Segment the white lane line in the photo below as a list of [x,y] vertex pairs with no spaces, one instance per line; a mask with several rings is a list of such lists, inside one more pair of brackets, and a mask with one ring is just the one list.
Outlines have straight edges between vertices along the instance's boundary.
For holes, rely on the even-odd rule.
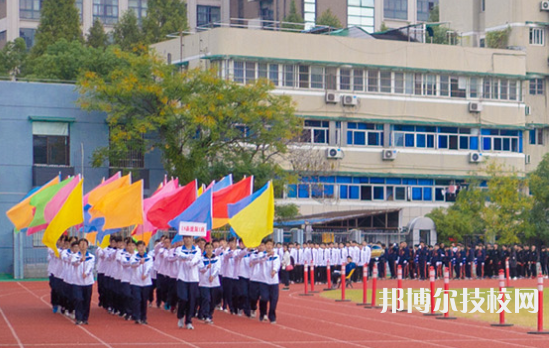
[[9,321],[1,308],[0,309],[0,313],[4,319],[7,325],[18,344],[20,348],[24,348],[24,346],[19,338],[16,333],[13,327]]

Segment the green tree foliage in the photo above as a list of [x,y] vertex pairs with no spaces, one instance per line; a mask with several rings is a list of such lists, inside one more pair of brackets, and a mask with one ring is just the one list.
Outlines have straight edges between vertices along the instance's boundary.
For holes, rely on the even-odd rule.
[[290,8],[288,14],[283,20],[284,22],[288,22],[282,25],[282,28],[286,29],[299,30],[303,30],[304,26],[300,24],[295,24],[298,23],[304,23],[304,21],[303,17],[299,14],[298,14],[296,5],[295,0],[290,1]]
[[[87,73],[78,83],[81,94],[81,106],[88,110],[100,110],[108,113],[108,122],[111,128],[110,147],[101,149],[94,154],[94,164],[99,165],[108,159],[112,161],[127,155],[129,149],[140,148],[144,152],[155,148],[163,153],[164,166],[170,175],[178,177],[184,183],[197,178],[202,182],[208,182],[230,172],[237,178],[245,175],[255,175],[257,185],[262,185],[281,171],[274,157],[287,151],[287,143],[300,132],[302,122],[295,114],[290,97],[271,94],[273,86],[265,79],[245,86],[219,78],[211,71],[192,70],[181,73],[151,54],[134,55],[128,52],[120,52],[129,65],[114,68],[106,78],[94,73]],[[143,141],[143,134],[147,135]]]
[[180,0],[149,0],[148,3],[147,15],[143,20],[142,26],[145,37],[147,43],[154,43],[170,39],[166,37],[169,34],[176,33],[188,30],[187,16],[186,3]]
[[117,23],[113,27],[112,35],[114,44],[118,45],[122,50],[129,51],[136,47],[138,45],[144,43],[144,36],[138,23],[138,20],[133,10],[127,10],[122,16]]
[[7,43],[1,51],[0,49],[0,75],[9,75],[15,78],[24,72],[25,65],[27,57],[27,50],[25,41],[21,38],[18,38],[13,41]]
[[33,60],[33,72],[32,77],[47,79],[56,79],[68,81],[75,81],[79,76],[85,72],[92,72],[100,76],[108,76],[110,72],[118,66],[125,64],[125,60],[120,57],[119,49],[114,46],[109,47],[106,49],[89,47],[78,41],[69,42],[63,38],[53,44],[49,45],[45,53],[41,56]]
[[480,235],[484,233],[485,224],[481,214],[486,201],[486,193],[479,188],[479,180],[473,178],[468,184],[467,189],[460,191],[454,204],[448,208],[437,208],[426,215],[434,221],[437,228],[438,238],[439,241],[447,241],[451,238],[462,241],[472,237],[474,235]]
[[277,221],[282,221],[292,219],[299,215],[299,209],[297,205],[295,204],[285,204],[283,205],[275,205],[275,217]]
[[320,15],[316,21],[316,24],[319,25],[328,26],[332,28],[341,28],[342,26],[341,22],[340,21],[332,12],[330,8],[324,12]]
[[[450,29],[443,25],[434,25],[432,26],[428,26],[426,37],[426,42],[429,43],[431,42],[435,44],[449,44],[453,45],[457,44],[457,38],[453,37],[449,34]],[[438,3],[430,10],[428,22],[433,23],[438,23],[440,20],[440,11]]]
[[511,28],[509,27],[503,30],[487,32],[486,36],[486,43],[487,47],[497,49],[506,49],[508,45],[509,37],[511,33]]
[[109,43],[109,39],[107,34],[104,29],[102,22],[98,19],[95,19],[93,24],[88,33],[87,38],[87,46],[95,48],[106,48]]
[[508,244],[518,242],[526,237],[526,232],[530,230],[529,221],[529,215],[533,207],[533,198],[525,193],[529,184],[526,179],[518,177],[517,173],[513,171],[507,173],[505,168],[492,164],[488,165],[487,172],[490,178],[488,181],[488,194],[490,203],[486,205],[483,211],[484,219],[486,223],[486,234],[489,239],[496,238],[499,242]]
[[32,56],[35,57],[42,55],[46,50],[49,45],[61,39],[69,41],[83,41],[82,32],[80,26],[80,16],[78,10],[75,5],[75,0],[43,0],[40,15],[40,21],[35,38],[35,44],[31,51]]
[[526,237],[532,242],[537,243],[543,242],[547,243],[549,240],[549,154],[546,154],[534,172],[529,176],[529,188],[534,200],[534,204],[530,216],[531,229],[527,231]]

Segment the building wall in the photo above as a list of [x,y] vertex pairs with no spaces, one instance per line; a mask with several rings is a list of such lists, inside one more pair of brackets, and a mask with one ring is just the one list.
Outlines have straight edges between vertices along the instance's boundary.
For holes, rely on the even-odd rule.
[[[33,169],[33,146],[32,123],[29,117],[72,119],[69,130],[70,142],[70,165],[74,167],[74,174],[84,174],[84,193],[101,183],[102,178],[109,176],[109,167],[93,168],[91,164],[92,153],[96,148],[108,145],[108,130],[105,113],[89,112],[80,109],[76,103],[79,95],[74,85],[50,84],[0,81],[0,149],[0,184],[0,273],[13,273],[13,226],[4,213],[20,201],[33,187],[32,173]],[[145,164],[149,171],[151,186],[145,193],[151,194],[163,178],[164,174],[159,153],[152,153],[145,156]],[[46,248],[36,248],[33,252],[37,255],[46,256]],[[25,239],[33,238],[24,236]]]

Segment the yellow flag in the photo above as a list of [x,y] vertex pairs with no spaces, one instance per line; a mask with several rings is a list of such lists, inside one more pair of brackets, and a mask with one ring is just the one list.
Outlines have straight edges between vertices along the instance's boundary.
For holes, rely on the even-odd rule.
[[89,211],[92,218],[105,217],[104,230],[111,229],[121,228],[143,223],[143,181],[141,180],[131,185],[119,188],[107,194],[96,203]]
[[235,232],[243,241],[246,247],[253,248],[259,246],[263,238],[269,235],[273,232],[274,214],[274,192],[272,183],[269,183],[269,187],[259,196],[229,220],[231,226]]
[[131,183],[131,179],[130,174],[128,174],[103,186],[97,187],[89,193],[88,202],[91,206],[93,206],[106,195],[111,192],[122,187],[129,186]]
[[54,251],[57,257],[60,257],[56,246],[57,241],[64,232],[71,227],[83,223],[84,220],[83,215],[83,178],[69,195],[58,212],[49,224],[45,231],[42,239],[43,243]]
[[10,209],[6,213],[7,216],[14,225],[17,230],[20,230],[27,227],[32,222],[34,215],[34,207],[30,205],[30,201],[32,197],[48,187],[59,183],[59,176],[57,176],[44,185],[38,190]]
[[92,232],[90,233],[86,233],[85,238],[89,243],[91,245],[95,245],[96,243],[97,232]]
[[201,196],[204,190],[204,185],[203,185],[198,189],[197,194],[197,198],[198,196],[199,198],[200,194]]
[[107,248],[110,244],[110,235],[105,235],[99,245],[102,249],[103,249]]

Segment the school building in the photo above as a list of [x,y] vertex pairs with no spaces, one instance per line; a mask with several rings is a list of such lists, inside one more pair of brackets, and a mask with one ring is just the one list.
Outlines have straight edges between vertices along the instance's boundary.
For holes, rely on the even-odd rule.
[[352,239],[364,238],[368,241],[394,242],[399,240],[437,242],[434,226],[421,218],[434,208],[450,205],[473,171],[482,172],[487,160],[506,166],[524,175],[535,168],[545,152],[544,140],[547,124],[545,120],[545,89],[538,90],[538,81],[527,71],[531,58],[526,52],[518,50],[478,48],[377,39],[359,28],[350,28],[325,34],[299,33],[231,28],[216,28],[211,30],[160,43],[153,46],[166,60],[185,69],[198,67],[215,69],[221,77],[245,84],[266,77],[276,86],[274,93],[292,96],[297,106],[297,114],[303,118],[305,127],[301,136],[292,146],[291,154],[280,159],[285,169],[301,174],[301,182],[288,185],[278,204],[294,203],[299,207],[301,216],[297,220],[281,223],[287,229],[303,229],[310,232],[342,232]]

